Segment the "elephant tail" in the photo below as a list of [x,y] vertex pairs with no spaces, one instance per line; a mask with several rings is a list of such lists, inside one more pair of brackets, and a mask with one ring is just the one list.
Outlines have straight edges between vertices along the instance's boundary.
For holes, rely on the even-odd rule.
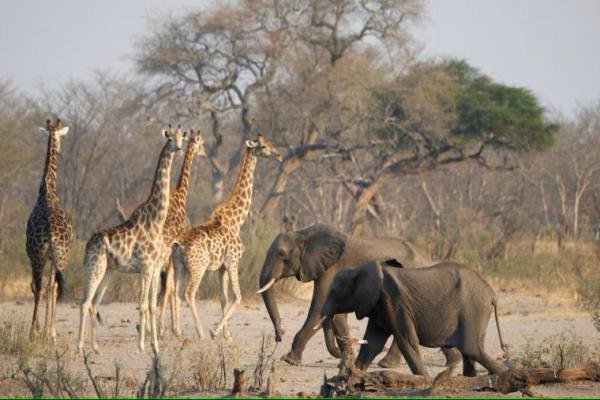
[[500,326],[499,321],[497,309],[497,301],[495,297],[492,301],[492,304],[494,309],[494,313],[497,330],[501,348],[504,352],[504,358],[508,357],[509,353],[508,347],[506,345],[503,340]]

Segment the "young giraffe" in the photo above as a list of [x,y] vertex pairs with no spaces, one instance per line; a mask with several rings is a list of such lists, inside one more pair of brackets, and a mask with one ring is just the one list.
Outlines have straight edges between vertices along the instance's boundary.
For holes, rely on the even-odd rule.
[[45,263],[50,260],[51,268],[46,295],[46,312],[44,330],[44,338],[50,337],[54,342],[56,337],[55,318],[56,300],[61,297],[63,286],[63,278],[62,274],[68,263],[70,256],[73,233],[71,218],[62,208],[56,189],[56,178],[57,158],[60,151],[61,137],[67,134],[69,127],[64,127],[58,118],[53,125],[49,119],[46,122],[46,128],[39,128],[42,132],[48,135],[47,153],[43,175],[36,204],[27,222],[26,239],[26,248],[32,271],[32,280],[31,287],[34,297],[34,307],[30,335],[35,336],[39,330],[38,311],[42,288],[42,280]]
[[96,335],[96,310],[108,285],[110,272],[114,270],[126,272],[139,272],[141,276],[140,300],[139,349],[143,352],[146,327],[146,316],[149,310],[153,350],[159,353],[156,326],[156,306],[158,282],[160,271],[159,259],[164,251],[162,233],[169,206],[170,180],[170,173],[174,153],[182,149],[182,142],[186,137],[179,128],[174,129],[169,126],[169,130],[164,132],[167,142],[161,151],[149,199],[136,208],[129,219],[121,225],[93,234],[85,247],[84,266],[86,276],[85,289],[81,305],[78,350],[83,353],[84,329],[87,313],[90,313],[92,349],[98,354]]
[[[184,297],[192,312],[197,332],[200,338],[204,338],[202,324],[198,316],[195,303],[196,292],[206,271],[219,270],[221,285],[221,306],[223,315],[215,329],[209,331],[213,340],[223,328],[226,337],[230,336],[226,327],[227,322],[234,310],[241,303],[241,295],[238,277],[238,264],[243,252],[243,245],[239,236],[240,229],[250,210],[253,186],[253,174],[258,157],[273,157],[281,162],[281,155],[268,139],[259,134],[256,140],[247,140],[238,177],[231,195],[211,212],[206,223],[186,228],[173,245],[173,260],[177,276],[176,296],[176,312],[179,311],[180,291],[184,284],[183,274],[187,273],[188,278],[184,293]],[[228,297],[228,286],[230,280],[235,298],[230,304]],[[176,331],[180,335],[180,328],[177,324]]]
[[[178,182],[175,188],[171,191],[167,216],[163,229],[163,240],[165,248],[160,264],[164,269],[164,286],[159,294],[160,311],[159,314],[159,337],[164,333],[164,315],[167,303],[170,303],[172,329],[175,334],[176,319],[177,317],[174,295],[175,279],[173,266],[171,260],[171,248],[175,239],[183,230],[185,226],[186,210],[186,204],[189,186],[189,177],[193,159],[195,155],[202,157],[206,156],[203,140],[199,130],[194,137],[194,133],[191,129],[190,134],[191,138],[188,145]],[[161,276],[161,285],[163,280]]]

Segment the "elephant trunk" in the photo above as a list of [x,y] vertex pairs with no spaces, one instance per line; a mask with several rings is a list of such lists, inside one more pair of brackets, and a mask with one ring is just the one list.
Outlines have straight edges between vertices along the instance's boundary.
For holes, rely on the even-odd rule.
[[339,359],[342,358],[342,351],[336,343],[335,336],[340,333],[335,332],[333,320],[334,317],[330,318],[326,318],[322,325],[325,338],[326,347],[329,353],[334,357]]
[[[278,343],[282,340],[282,335],[284,332],[281,326],[281,320],[277,304],[275,299],[273,286],[269,288],[261,293],[264,302],[268,312],[270,318],[273,324],[275,332],[275,338]],[[259,282],[261,288],[268,284],[273,278],[266,274],[261,274]]]

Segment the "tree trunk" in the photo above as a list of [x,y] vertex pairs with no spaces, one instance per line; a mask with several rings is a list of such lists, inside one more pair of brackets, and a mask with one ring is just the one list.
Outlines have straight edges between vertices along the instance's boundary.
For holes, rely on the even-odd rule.
[[350,233],[353,235],[357,235],[361,233],[363,229],[367,214],[366,212],[370,202],[380,189],[381,185],[385,183],[388,179],[387,175],[380,174],[365,187],[359,193],[356,199],[351,220]]

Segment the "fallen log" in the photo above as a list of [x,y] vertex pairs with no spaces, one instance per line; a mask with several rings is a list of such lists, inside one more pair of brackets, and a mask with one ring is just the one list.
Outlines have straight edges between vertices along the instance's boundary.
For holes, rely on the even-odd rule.
[[421,376],[404,374],[389,370],[369,372],[357,375],[355,370],[352,375],[337,375],[325,381],[321,389],[321,395],[329,397],[362,392],[410,391],[412,395],[430,395],[434,393],[450,392],[488,391],[506,394],[519,391],[524,392],[530,391],[532,386],[544,383],[563,383],[583,380],[600,382],[600,362],[591,362],[580,367],[559,369],[545,368],[528,368],[518,367],[510,369],[501,374],[485,375],[475,377],[455,376],[444,376],[438,379],[443,374],[449,375],[445,369],[435,380]]

